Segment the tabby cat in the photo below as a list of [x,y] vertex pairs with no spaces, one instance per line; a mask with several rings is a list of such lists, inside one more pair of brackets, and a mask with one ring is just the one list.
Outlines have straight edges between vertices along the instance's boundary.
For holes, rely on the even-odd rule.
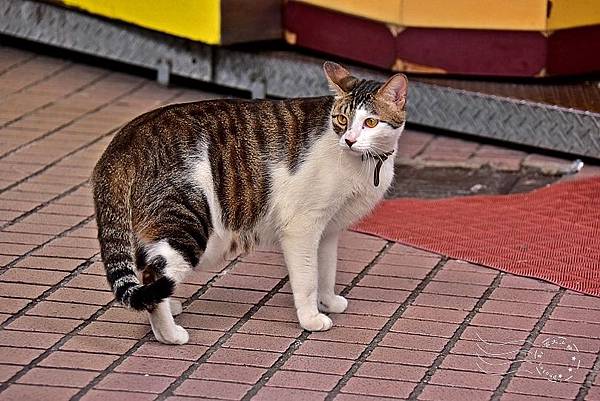
[[403,74],[396,74],[383,84],[356,78],[338,64],[326,62],[323,67],[335,96],[281,100],[214,100],[166,106],[137,117],[118,132],[96,165],[92,180],[100,246],[108,281],[118,301],[134,309],[148,312],[153,332],[159,341],[170,344],[184,344],[190,339],[186,330],[174,322],[173,316],[181,312],[181,304],[170,299],[176,286],[192,268],[219,264],[227,254],[248,251],[260,243],[280,243],[288,270],[298,319],[304,330],[315,331],[331,329],[332,321],[325,313],[341,313],[347,308],[347,299],[334,293],[338,239],[340,232],[371,211],[390,186],[398,139],[404,127],[407,80]]

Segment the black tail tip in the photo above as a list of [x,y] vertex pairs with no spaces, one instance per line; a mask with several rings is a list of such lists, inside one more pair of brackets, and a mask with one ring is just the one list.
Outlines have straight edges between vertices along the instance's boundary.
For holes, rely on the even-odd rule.
[[165,276],[163,276],[151,283],[140,287],[131,294],[129,304],[131,308],[138,310],[146,310],[151,309],[163,300],[171,296],[175,290],[175,282],[171,279]]

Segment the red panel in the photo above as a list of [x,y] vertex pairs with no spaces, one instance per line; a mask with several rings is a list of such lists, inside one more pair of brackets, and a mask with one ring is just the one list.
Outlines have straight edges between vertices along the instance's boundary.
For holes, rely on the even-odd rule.
[[284,17],[284,25],[286,30],[296,35],[296,45],[384,68],[389,68],[393,65],[395,58],[394,54],[395,48],[394,39],[390,31],[384,24],[359,18],[353,17],[316,7],[294,2],[288,2],[285,8]]
[[537,32],[505,31],[453,29],[408,28],[397,36],[397,58],[417,64],[437,67],[451,73],[482,75],[515,76],[534,76],[540,72],[544,66],[546,55],[546,38]]
[[548,75],[580,74],[596,72],[600,72],[600,25],[599,25],[555,31],[549,38],[547,69]]

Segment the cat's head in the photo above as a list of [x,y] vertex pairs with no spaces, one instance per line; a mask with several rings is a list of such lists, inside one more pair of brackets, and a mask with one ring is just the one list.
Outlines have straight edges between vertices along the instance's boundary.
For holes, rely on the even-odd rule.
[[388,152],[394,149],[405,124],[405,107],[408,81],[404,74],[395,74],[384,83],[356,78],[340,65],[332,62],[325,62],[323,67],[331,88],[335,94],[335,99],[331,114],[333,129],[338,134],[340,146],[358,154],[372,153],[379,154]]

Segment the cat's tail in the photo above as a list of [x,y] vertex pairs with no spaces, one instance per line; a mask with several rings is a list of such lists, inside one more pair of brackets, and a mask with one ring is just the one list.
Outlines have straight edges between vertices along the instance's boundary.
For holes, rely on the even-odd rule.
[[108,282],[118,302],[137,310],[151,310],[164,299],[172,295],[175,288],[175,282],[168,277],[163,276],[145,285],[141,283],[135,272],[136,265],[134,233],[131,220],[131,180],[124,169],[116,173],[114,166],[104,169],[102,161],[97,165],[92,178],[95,208],[101,255],[104,264]]

